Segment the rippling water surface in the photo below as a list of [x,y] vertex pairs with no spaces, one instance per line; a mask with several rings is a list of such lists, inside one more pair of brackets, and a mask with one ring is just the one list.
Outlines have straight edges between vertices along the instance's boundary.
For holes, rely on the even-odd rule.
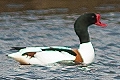
[[76,19],[80,14],[61,14],[41,15],[41,14],[40,10],[27,10],[29,11],[19,12],[4,12],[0,14],[0,66],[0,80],[22,80],[51,79],[69,79],[90,80],[116,80],[120,79],[120,13],[118,12],[110,12],[101,14],[103,18],[101,20],[109,25],[105,28],[101,28],[94,25],[91,25],[89,29],[91,40],[95,49],[96,56],[95,60],[90,66],[86,67],[82,67],[78,65],[73,65],[71,61],[71,64],[67,63],[60,62],[62,63],[57,63],[50,65],[46,66],[32,65],[21,65],[12,59],[7,57],[6,55],[13,52],[13,51],[10,50],[11,47],[16,46],[67,46],[73,48],[78,48],[79,44],[79,42],[78,38],[75,33],[73,27],[74,22]]

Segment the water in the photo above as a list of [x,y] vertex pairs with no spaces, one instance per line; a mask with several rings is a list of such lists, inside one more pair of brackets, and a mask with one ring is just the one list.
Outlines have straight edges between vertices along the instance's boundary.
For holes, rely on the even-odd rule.
[[[91,40],[95,49],[96,57],[95,55],[95,60],[92,64],[87,67],[82,67],[79,65],[75,65],[71,62],[63,62],[57,63],[50,65],[45,66],[35,65],[19,65],[19,63],[10,58],[9,59],[6,55],[10,53],[15,52],[10,50],[11,47],[16,46],[67,46],[71,48],[78,48],[79,44],[79,42],[78,38],[75,33],[73,27],[73,25],[76,19],[80,14],[80,13],[75,12],[74,14],[73,12],[68,14],[69,9],[67,8],[56,8],[58,9],[27,10],[23,11],[5,12],[0,13],[0,66],[0,80],[32,80],[59,79],[66,79],[93,80],[119,80],[120,78],[120,26],[120,21],[119,16],[120,18],[120,12],[118,11],[107,11],[103,13],[101,13],[102,17],[102,22],[104,22],[108,24],[109,25],[105,28],[101,28],[94,25],[90,25],[89,29]],[[99,9],[99,11],[103,11],[105,10],[112,9],[116,10],[116,6],[114,5],[101,5],[100,7],[96,6],[95,9]],[[8,6],[13,7],[18,5],[9,4]],[[20,8],[25,6],[21,4],[16,8]]]

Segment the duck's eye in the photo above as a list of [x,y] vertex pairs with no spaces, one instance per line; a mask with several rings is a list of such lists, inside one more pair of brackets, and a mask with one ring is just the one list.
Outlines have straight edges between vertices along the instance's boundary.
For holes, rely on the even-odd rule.
[[94,18],[94,16],[91,17]]

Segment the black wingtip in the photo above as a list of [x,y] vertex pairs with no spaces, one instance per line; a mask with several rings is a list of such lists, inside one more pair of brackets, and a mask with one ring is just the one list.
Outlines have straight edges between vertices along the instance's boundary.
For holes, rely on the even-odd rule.
[[11,50],[19,50],[27,47],[11,47]]

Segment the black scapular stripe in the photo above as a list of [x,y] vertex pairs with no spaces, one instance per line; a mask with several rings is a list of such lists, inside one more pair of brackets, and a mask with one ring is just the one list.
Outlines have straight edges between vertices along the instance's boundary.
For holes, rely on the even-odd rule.
[[76,56],[76,53],[74,51],[67,49],[54,48],[49,47],[51,48],[42,49],[42,51],[57,51],[61,52],[62,51],[67,52],[72,55],[75,56]]

